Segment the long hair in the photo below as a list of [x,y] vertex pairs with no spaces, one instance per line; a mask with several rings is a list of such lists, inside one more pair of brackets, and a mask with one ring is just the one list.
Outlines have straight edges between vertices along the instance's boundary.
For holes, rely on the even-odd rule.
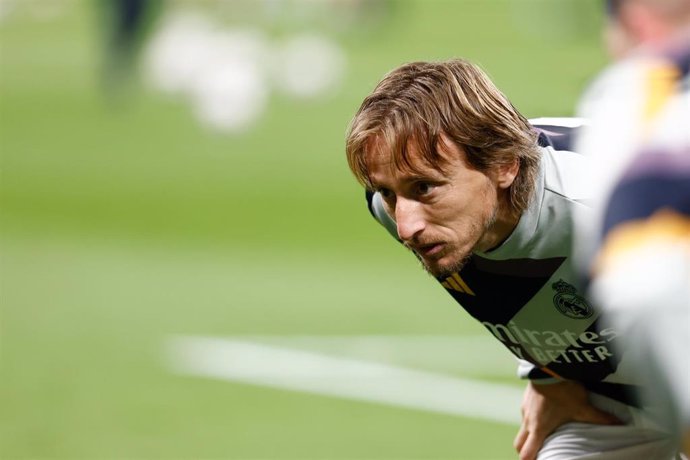
[[[532,195],[537,174],[540,154],[537,144],[537,134],[525,118],[520,114],[480,68],[466,60],[456,59],[442,62],[417,62],[406,64],[388,73],[364,101],[349,126],[346,142],[346,153],[349,166],[360,183],[371,189],[368,168],[368,156],[375,150],[389,153],[393,165],[400,170],[413,170],[421,162],[442,170],[448,161],[438,149],[442,136],[465,151],[469,165],[484,173],[499,165],[511,164],[517,159],[519,163],[519,172],[509,191],[509,203],[513,211],[520,213],[526,208]],[[414,156],[410,151],[409,144],[415,145]]]

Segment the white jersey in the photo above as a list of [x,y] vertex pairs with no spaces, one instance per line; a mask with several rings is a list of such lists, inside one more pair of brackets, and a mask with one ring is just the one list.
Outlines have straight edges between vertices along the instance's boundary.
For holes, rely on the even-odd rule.
[[[591,190],[591,210],[586,217],[576,219],[577,230],[577,262],[583,273],[589,273],[590,265],[602,243],[605,214],[613,189],[625,173],[633,158],[644,144],[648,150],[664,149],[669,145],[690,145],[690,126],[687,121],[690,116],[690,97],[687,71],[676,67],[667,58],[661,57],[638,56],[621,62],[608,68],[589,88],[581,100],[578,114],[589,121],[574,139],[574,149],[589,158],[591,169],[588,183]],[[685,74],[683,81],[676,73]],[[682,92],[679,84],[686,87]]]
[[690,45],[663,56],[636,56],[613,66],[599,78],[585,96],[580,112],[592,120],[591,126],[581,133],[578,143],[581,152],[590,156],[598,173],[592,177],[592,186],[599,194],[591,218],[578,223],[578,248],[596,261],[590,268],[593,275],[591,295],[604,310],[610,323],[622,332],[627,360],[636,365],[649,402],[661,410],[661,420],[680,432],[690,428],[690,361],[687,356],[690,344]]
[[[569,141],[580,122],[565,126],[558,121],[551,125],[543,118],[535,128],[541,131],[539,141],[542,154],[534,196],[513,232],[498,248],[486,253],[473,253],[462,270],[446,278],[438,279],[439,283],[467,312],[480,322],[524,364],[521,368],[521,376],[536,380],[570,379],[580,382],[591,391],[630,404],[634,383],[619,370],[620,359],[612,347],[619,334],[611,327],[601,328],[598,313],[584,296],[584,285],[572,262],[573,214],[587,211],[591,191],[587,181],[589,172],[584,157],[567,149]],[[371,213],[397,238],[395,223],[387,214],[378,195],[368,194]]]

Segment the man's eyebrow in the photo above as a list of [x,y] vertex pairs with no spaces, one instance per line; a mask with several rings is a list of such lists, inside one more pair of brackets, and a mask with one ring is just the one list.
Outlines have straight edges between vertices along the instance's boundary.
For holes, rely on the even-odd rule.
[[441,180],[444,176],[442,172],[440,171],[429,172],[425,173],[421,172],[411,171],[412,172],[406,173],[402,176],[402,180],[408,182],[431,181],[436,181]]
[[[425,172],[412,170],[400,171],[398,180],[405,183],[426,182],[436,182],[443,181],[446,177],[443,171],[435,169]],[[370,176],[369,177],[369,184],[372,190],[382,189],[388,187],[383,183]]]
[[368,179],[368,185],[371,189],[375,191],[381,188],[385,188],[383,184],[380,182],[370,177]]
[[430,180],[435,178],[436,177],[430,174],[416,173],[412,173],[404,177],[405,180],[415,181],[422,180]]

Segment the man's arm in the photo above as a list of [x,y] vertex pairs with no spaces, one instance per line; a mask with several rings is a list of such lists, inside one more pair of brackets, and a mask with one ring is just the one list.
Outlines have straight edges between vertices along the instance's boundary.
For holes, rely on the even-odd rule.
[[514,446],[518,453],[520,460],[534,460],[547,437],[563,424],[570,422],[577,422],[608,425],[622,424],[616,417],[600,410],[589,403],[587,390],[577,382],[569,381],[539,385],[530,381],[525,391],[521,408],[522,414],[522,425],[514,441]]

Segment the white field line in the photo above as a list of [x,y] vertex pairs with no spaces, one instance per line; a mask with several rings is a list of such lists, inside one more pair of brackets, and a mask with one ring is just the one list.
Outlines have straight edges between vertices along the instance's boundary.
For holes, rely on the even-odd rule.
[[482,419],[510,424],[520,424],[519,412],[522,390],[517,387],[475,380],[457,378],[446,375],[347,358],[335,357],[313,352],[302,351],[239,340],[204,337],[191,337],[179,336],[171,339],[167,344],[167,358],[172,369],[177,373],[345,398],[385,404],[452,415]]
[[481,335],[385,335],[301,336],[297,335],[249,336],[233,336],[233,339],[293,349],[297,349],[370,361],[379,362],[435,372],[461,373],[465,376],[492,377],[516,377],[517,360],[493,337],[488,334]]

